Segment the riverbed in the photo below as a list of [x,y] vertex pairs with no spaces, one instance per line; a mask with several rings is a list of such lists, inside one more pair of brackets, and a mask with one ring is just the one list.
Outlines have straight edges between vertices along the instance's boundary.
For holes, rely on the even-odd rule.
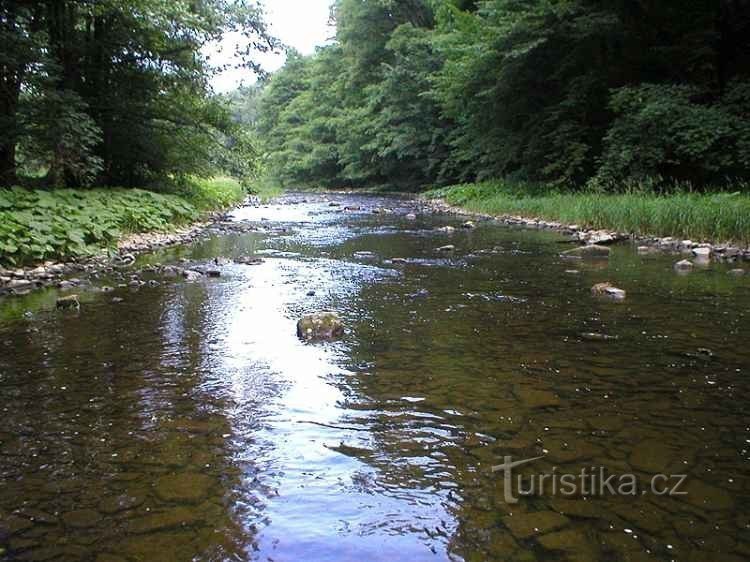
[[[730,265],[711,264],[681,275],[673,270],[674,255],[638,255],[628,243],[614,246],[609,260],[568,260],[559,255],[576,244],[560,233],[519,228],[484,219],[462,229],[465,218],[433,212],[415,200],[399,197],[291,194],[269,205],[239,208],[230,219],[258,229],[217,234],[196,243],[142,256],[132,268],[185,263],[218,267],[221,276],[189,280],[154,278],[153,286],[82,293],[80,311],[55,311],[56,291],[0,301],[0,560],[185,561],[539,561],[742,560],[750,558],[750,347],[750,278],[729,275]],[[302,315],[327,310],[339,313],[347,329],[340,341],[305,343],[297,338],[295,324]],[[577,486],[571,495],[551,487],[562,475],[582,473],[635,480],[635,490]],[[623,303],[591,297],[591,286],[607,281],[628,292]],[[526,488],[544,473],[547,482],[526,496],[514,484],[520,474]],[[513,469],[512,487],[498,464],[536,459]],[[669,478],[653,488],[655,474]]]

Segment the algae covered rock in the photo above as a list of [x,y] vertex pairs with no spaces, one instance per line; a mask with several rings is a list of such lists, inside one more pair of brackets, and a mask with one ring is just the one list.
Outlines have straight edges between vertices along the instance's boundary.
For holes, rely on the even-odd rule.
[[590,244],[576,248],[563,252],[562,256],[567,258],[580,259],[608,259],[612,250],[607,246],[598,245],[594,244]]
[[80,310],[80,301],[78,295],[69,295],[71,296],[62,297],[58,298],[56,302],[56,307],[61,310]]
[[343,323],[338,315],[332,312],[320,312],[314,314],[308,315],[300,319],[297,324],[297,334],[299,338],[305,341],[318,340],[329,340],[341,337],[344,333],[344,328]]
[[615,287],[609,283],[601,283],[592,287],[591,291],[593,296],[602,298],[606,298],[614,300],[625,300],[626,296],[626,292],[623,290]]

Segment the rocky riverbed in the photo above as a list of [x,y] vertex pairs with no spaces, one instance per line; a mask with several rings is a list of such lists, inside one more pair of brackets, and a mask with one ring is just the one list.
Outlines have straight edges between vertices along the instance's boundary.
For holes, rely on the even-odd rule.
[[[438,211],[421,202],[397,197],[292,194],[271,205],[243,207],[182,243],[154,249],[139,239],[96,268],[66,272],[56,284],[76,275],[78,284],[2,299],[0,313],[0,560],[141,561],[161,556],[170,560],[522,560],[527,561],[742,560],[750,556],[750,493],[746,333],[750,327],[750,277],[730,274],[742,264],[699,260],[700,255],[634,251],[638,244],[579,239],[572,234]],[[499,468],[508,460],[527,462],[516,469],[527,489],[534,477],[599,471],[635,479],[638,494],[579,491],[569,496],[545,487],[514,499]],[[655,493],[649,485],[659,473],[685,479],[677,495]],[[567,252],[592,246],[607,248],[572,257]],[[683,257],[694,265],[683,273],[674,267]]]

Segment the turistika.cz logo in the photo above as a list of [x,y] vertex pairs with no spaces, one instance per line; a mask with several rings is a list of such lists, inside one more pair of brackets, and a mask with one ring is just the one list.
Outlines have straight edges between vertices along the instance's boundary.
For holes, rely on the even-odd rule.
[[522,497],[547,495],[568,497],[619,496],[637,496],[651,494],[661,496],[685,496],[684,486],[688,475],[670,475],[658,474],[653,476],[646,482],[640,481],[635,474],[613,474],[603,467],[584,467],[576,474],[559,472],[558,467],[553,467],[552,472],[540,474],[522,475],[513,470],[544,458],[540,457],[515,461],[509,456],[505,456],[503,464],[492,466],[493,472],[502,472],[504,476],[504,494],[506,503],[515,504]]

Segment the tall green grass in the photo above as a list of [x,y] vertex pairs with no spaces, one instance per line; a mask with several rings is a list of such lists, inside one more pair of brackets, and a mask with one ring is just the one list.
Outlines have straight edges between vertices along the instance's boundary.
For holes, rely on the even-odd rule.
[[197,220],[206,212],[228,207],[239,202],[246,196],[238,182],[224,177],[212,180],[190,180],[178,194],[163,194],[137,189],[104,188],[80,190],[63,189],[47,191],[18,188],[0,189],[0,265],[23,265],[50,259],[61,259],[87,255],[114,245],[125,234],[153,231],[167,231],[177,226]]
[[639,235],[670,236],[697,241],[732,242],[750,244],[750,195],[742,193],[697,193],[680,190],[660,194],[644,190],[631,190],[625,193],[613,194],[593,192],[559,192],[543,186],[528,186],[499,181],[491,181],[482,183],[458,185],[428,192],[427,197],[444,199],[448,204],[459,206],[471,211],[496,215],[512,215],[543,219],[601,229],[607,229]]

